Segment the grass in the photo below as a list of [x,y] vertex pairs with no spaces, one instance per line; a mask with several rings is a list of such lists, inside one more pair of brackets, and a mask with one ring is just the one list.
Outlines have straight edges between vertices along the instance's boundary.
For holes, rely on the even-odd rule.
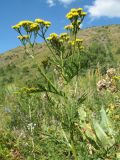
[[[1,133],[4,141],[3,144],[4,144],[3,148],[11,155],[11,150],[13,150],[13,155],[16,149],[20,153],[17,158],[20,159],[19,155],[25,159],[34,159],[33,152],[35,153],[37,159],[61,159],[70,159],[71,155],[69,152],[69,144],[66,138],[69,134],[68,130],[69,122],[67,113],[70,112],[69,107],[72,105],[74,108],[75,103],[72,97],[75,91],[74,84],[77,82],[75,77],[64,89],[69,97],[68,101],[64,102],[64,98],[49,94],[50,102],[44,93],[41,93],[28,95],[25,93],[21,95],[17,95],[13,93],[14,88],[12,85],[7,91],[6,100],[1,108],[1,112],[3,116],[1,123]],[[80,76],[78,81],[77,92],[76,96],[78,100],[85,92],[87,95],[84,101],[78,105],[81,108],[78,108],[79,112],[79,121],[75,122],[75,147],[77,151],[78,159],[93,159],[97,159],[103,156],[102,160],[107,158],[111,159],[116,159],[116,153],[119,153],[118,146],[120,138],[119,137],[119,123],[118,119],[119,115],[119,92],[115,93],[111,93],[108,91],[103,90],[101,93],[96,90],[96,83],[103,77],[100,73],[99,74],[94,73],[89,69],[84,76]],[[95,136],[94,133],[92,136],[92,116],[94,113],[99,121],[100,111],[103,106],[112,123],[112,129],[114,130],[115,142],[115,147],[114,145],[106,155],[105,153],[106,151],[98,139],[94,147],[94,144],[91,138]],[[31,138],[35,139],[34,140],[34,150],[32,149],[32,145]],[[33,133],[31,133],[30,127],[32,124]],[[61,128],[61,122],[63,123],[62,125],[66,128]],[[9,148],[9,143],[14,143],[10,146]],[[9,138],[9,141],[3,137]],[[14,96],[14,101],[12,100]],[[88,137],[90,138],[86,137],[86,133]],[[8,159],[4,157],[3,159]],[[9,106],[6,105],[9,104]]]

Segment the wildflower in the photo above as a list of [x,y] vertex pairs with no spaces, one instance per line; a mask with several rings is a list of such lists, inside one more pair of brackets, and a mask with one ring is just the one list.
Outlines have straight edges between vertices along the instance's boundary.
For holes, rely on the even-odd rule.
[[88,14],[86,12],[82,12],[81,15],[82,16],[86,16]]
[[21,40],[26,40],[30,38],[30,36],[28,35],[25,35],[21,36],[16,37]]
[[68,19],[72,19],[73,17],[73,15],[71,14],[67,14],[66,17]]
[[38,31],[40,29],[38,23],[34,23],[30,25],[30,31]]
[[120,118],[120,116],[119,115],[115,115],[114,118],[115,119],[119,120]]
[[53,40],[52,39],[52,37],[45,38],[49,41]]
[[34,130],[34,129],[36,125],[37,124],[31,123],[30,122],[27,126],[28,130]]
[[69,11],[72,12],[76,12],[76,10],[77,9],[73,8]]
[[113,110],[115,109],[115,105],[114,104],[110,104],[109,107],[112,111]]
[[77,46],[77,48],[82,49],[84,49],[83,45],[82,47],[81,45],[83,41],[83,39],[79,39],[77,38],[75,42]]
[[79,16],[79,13],[77,12],[73,12],[72,15],[74,17]]
[[72,20],[76,20],[77,17],[77,19],[80,18],[82,16],[86,16],[88,14],[86,12],[82,12],[83,9],[82,8],[78,8],[76,9],[74,8],[70,10],[71,11],[67,13],[66,18]]
[[60,36],[60,40],[67,41],[71,38],[70,37],[67,33],[61,33]]
[[80,46],[80,49],[83,50],[84,50],[84,46]]
[[44,21],[44,24],[47,28],[51,26],[51,22],[47,21]]
[[21,26],[17,24],[17,25],[12,26],[13,29],[20,29]]
[[61,33],[60,35],[61,39],[63,37],[65,37],[69,34],[65,33]]
[[111,68],[107,70],[107,76],[110,78],[114,77],[116,74],[116,70],[113,68]]
[[23,21],[21,21],[17,24],[11,27],[14,29],[20,29],[20,27],[24,26],[22,27],[27,26],[28,26],[32,24],[34,22],[25,20]]
[[70,25],[68,25],[64,27],[66,30],[72,30],[74,28],[72,24]]
[[58,34],[54,33],[51,33],[50,36],[53,40],[54,39],[58,38]]
[[76,45],[75,44],[75,41],[69,41],[68,44],[72,46]]
[[80,15],[79,14],[76,10],[75,12],[69,12],[66,16],[67,19],[71,19]]
[[107,83],[105,79],[101,79],[103,80],[98,81],[97,85],[97,89],[100,91],[103,89],[107,89]]
[[61,39],[60,38],[59,42],[62,43],[65,41]]
[[17,24],[20,26],[24,26],[22,27],[27,26],[29,26],[34,23],[32,21],[24,20],[25,21],[21,21]]
[[49,37],[46,39],[51,42],[53,46],[54,46],[59,43],[60,45],[59,38],[58,34],[54,33],[51,33]]
[[79,14],[80,14],[83,9],[82,8],[78,8],[77,11]]
[[39,24],[44,24],[44,20],[42,19],[35,19],[35,22]]
[[76,42],[78,43],[82,43],[83,41],[83,39],[78,39],[77,37]]

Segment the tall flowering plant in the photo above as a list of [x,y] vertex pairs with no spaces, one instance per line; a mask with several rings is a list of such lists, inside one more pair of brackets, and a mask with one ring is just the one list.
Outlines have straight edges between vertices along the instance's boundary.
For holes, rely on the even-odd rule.
[[[96,151],[98,154],[98,149],[102,144],[103,148],[103,159],[107,154],[109,150],[115,142],[109,121],[106,114],[104,108],[101,109],[101,121],[97,122],[94,117],[93,122],[93,127],[88,121],[87,114],[84,108],[81,107],[81,103],[86,99],[86,93],[80,95],[80,89],[78,86],[78,78],[80,67],[80,58],[83,48],[83,39],[78,38],[77,35],[80,29],[80,26],[84,19],[87,14],[82,8],[75,8],[70,10],[66,17],[71,23],[64,28],[68,31],[59,35],[56,33],[51,33],[50,36],[46,38],[46,33],[51,25],[51,22],[40,19],[35,19],[35,21],[22,21],[11,28],[16,30],[18,34],[18,38],[24,46],[26,51],[26,45],[29,44],[32,50],[33,55],[34,57],[34,46],[38,37],[42,38],[45,42],[51,53],[51,56],[49,60],[52,65],[53,72],[51,77],[55,77],[52,80],[46,72],[44,67],[38,65],[38,69],[44,79],[44,83],[34,84],[34,87],[30,88],[22,88],[21,92],[25,91],[27,94],[39,92],[44,92],[43,99],[51,104],[51,110],[48,106],[46,109],[46,112],[50,118],[49,112],[51,114],[51,123],[54,122],[54,126],[56,126],[54,134],[53,132],[49,133],[49,130],[44,130],[45,133],[41,132],[41,134],[46,135],[52,140],[58,142],[62,144],[68,148],[68,153],[69,159],[73,159],[77,160],[82,158],[80,154],[82,149],[86,148],[86,154],[92,155]],[[34,155],[34,160],[36,159],[35,154],[34,130],[32,125],[29,125],[32,137],[31,141],[33,150],[32,151]],[[32,111],[29,105],[29,110],[30,124],[32,124]],[[74,77],[76,78],[74,82],[74,88],[71,88],[70,85],[71,81]],[[111,140],[108,135],[109,134],[111,135]],[[49,124],[50,122],[46,122],[44,123]],[[59,134],[59,136],[56,135]]]

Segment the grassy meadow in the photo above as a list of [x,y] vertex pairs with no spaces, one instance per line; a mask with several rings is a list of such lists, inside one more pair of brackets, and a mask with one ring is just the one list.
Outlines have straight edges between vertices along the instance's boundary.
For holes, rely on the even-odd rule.
[[[0,160],[120,160],[120,154],[120,76],[120,49],[119,44],[120,26],[116,25],[90,28],[81,31],[80,26],[87,14],[80,8],[71,10],[66,16],[70,23],[70,25],[65,26],[66,32],[59,35],[53,32],[47,39],[46,33],[51,25],[51,22],[40,19],[36,19],[35,21],[22,21],[12,27],[18,34],[18,38],[22,44],[22,48],[21,46],[4,54],[0,54],[0,139]],[[45,43],[37,43],[37,38],[42,38]]]

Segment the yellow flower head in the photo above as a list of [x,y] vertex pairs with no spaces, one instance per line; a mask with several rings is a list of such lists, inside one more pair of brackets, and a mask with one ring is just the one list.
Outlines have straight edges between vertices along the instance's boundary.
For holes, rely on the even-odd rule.
[[68,43],[70,46],[74,46],[75,45],[75,41],[69,41]]
[[83,41],[83,39],[78,39],[77,37],[76,42],[78,43],[82,43]]
[[60,38],[59,42],[62,43],[65,41],[61,39]]
[[47,40],[50,41],[52,40],[52,37],[48,37]]
[[60,38],[68,36],[68,34],[66,33],[61,33],[60,36]]
[[27,40],[31,37],[28,35],[24,35],[22,36],[18,36],[17,38],[21,40]]
[[75,8],[73,8],[69,11],[72,12],[76,12],[77,9]]
[[32,21],[24,20],[25,21],[21,21],[17,24],[20,26],[24,26],[22,27],[27,26],[29,26],[34,23]]
[[30,25],[30,31],[38,31],[40,29],[38,23],[34,23]]
[[76,17],[80,15],[79,14],[77,11],[72,13],[72,17]]
[[60,40],[67,41],[71,38],[70,37],[67,33],[61,33],[60,36]]
[[58,38],[58,34],[54,33],[51,33],[50,36],[53,40],[54,39]]
[[72,24],[70,25],[68,25],[64,27],[66,30],[72,30],[74,28]]
[[13,29],[20,29],[21,26],[17,24],[17,25],[12,26]]
[[84,50],[84,46],[80,46],[80,49],[83,50]]
[[45,21],[42,19],[35,19],[35,22],[39,24],[44,24]]
[[54,33],[51,33],[49,37],[47,39],[48,41],[57,40],[59,38],[58,34]]
[[86,16],[88,14],[86,12],[82,12],[81,15],[82,16]]
[[66,18],[71,20],[77,17],[77,19],[80,15],[83,9],[81,8],[74,8],[70,10],[71,11],[67,13]]
[[35,22],[41,25],[42,25],[42,27],[50,28],[49,27],[51,26],[51,22],[42,20],[43,19],[35,19]]
[[77,19],[75,18],[79,19],[77,18],[81,18],[81,16],[86,16],[87,13],[86,12],[82,12],[83,9],[81,8],[74,8],[70,10],[71,11],[67,13],[66,18],[71,20],[72,21]]
[[70,13],[69,12],[66,16],[67,19],[72,19],[73,17],[74,16]]
[[67,20],[68,19],[73,19],[75,17],[79,16],[79,13],[76,11],[72,11],[70,12],[66,15]]
[[47,21],[44,21],[44,24],[47,28],[51,26],[51,22]]
[[79,14],[81,13],[83,9],[82,8],[78,8],[77,11]]

